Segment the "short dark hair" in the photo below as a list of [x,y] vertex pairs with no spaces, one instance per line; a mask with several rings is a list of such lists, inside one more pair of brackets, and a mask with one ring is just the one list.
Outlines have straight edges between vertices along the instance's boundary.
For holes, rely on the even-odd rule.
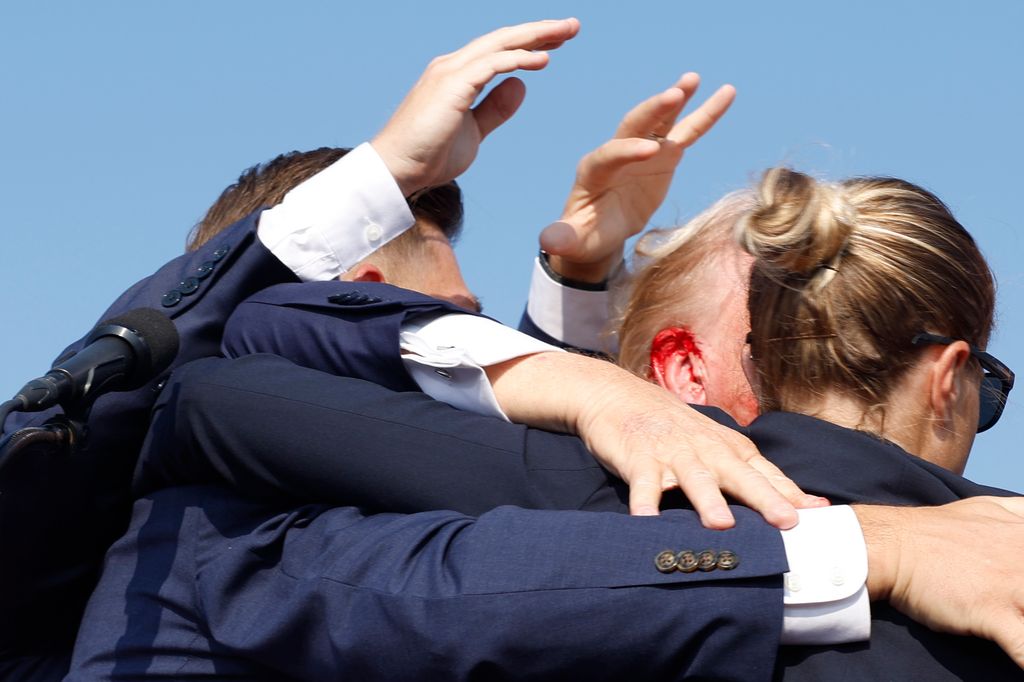
[[[191,230],[187,240],[187,251],[194,251],[229,226],[257,210],[279,204],[291,189],[328,167],[352,150],[348,148],[322,147],[311,151],[294,151],[282,154],[264,163],[255,165],[245,170],[236,181],[223,191],[200,222]],[[408,202],[416,221],[426,220],[437,226],[450,241],[454,241],[461,231],[464,213],[460,187],[453,181],[442,185],[422,190],[409,197]],[[393,241],[404,240],[402,236]]]

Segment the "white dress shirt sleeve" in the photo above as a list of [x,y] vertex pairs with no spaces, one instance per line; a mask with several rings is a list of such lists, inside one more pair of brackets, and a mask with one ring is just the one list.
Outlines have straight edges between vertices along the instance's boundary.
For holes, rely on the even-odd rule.
[[795,528],[781,532],[790,569],[784,576],[784,616],[781,644],[829,645],[867,640],[870,635],[870,605],[866,586],[867,574],[867,552],[861,529],[854,512],[849,506],[838,506],[797,511],[801,520]]
[[381,159],[369,143],[363,143],[327,168],[292,189],[279,204],[263,212],[260,217],[257,234],[263,244],[303,281],[320,281],[334,279],[414,224],[414,218],[403,195]]
[[572,347],[616,355],[616,344],[606,333],[611,313],[611,297],[608,290],[586,290],[564,285],[555,280],[545,271],[538,257],[534,264],[526,312],[539,329],[550,336]]
[[399,336],[405,367],[424,393],[434,398],[464,410],[508,420],[497,400],[484,368],[526,355],[541,352],[562,350],[489,319],[470,315],[454,313],[431,317],[420,317],[404,323]]

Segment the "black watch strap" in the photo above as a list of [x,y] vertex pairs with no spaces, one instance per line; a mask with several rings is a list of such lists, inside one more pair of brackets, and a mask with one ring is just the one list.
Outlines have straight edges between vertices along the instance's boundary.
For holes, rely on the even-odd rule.
[[609,280],[608,278],[596,283],[590,282],[586,282],[565,277],[555,272],[551,267],[549,261],[549,254],[543,251],[539,251],[539,260],[542,268],[547,275],[554,281],[563,286],[580,290],[589,291],[607,291]]

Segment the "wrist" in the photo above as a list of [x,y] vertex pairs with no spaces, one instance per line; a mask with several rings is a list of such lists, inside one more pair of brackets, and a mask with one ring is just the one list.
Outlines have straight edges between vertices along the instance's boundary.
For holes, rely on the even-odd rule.
[[401,155],[394,152],[386,139],[377,136],[369,143],[385,165],[401,192],[403,197],[407,198],[416,192],[426,187],[421,171],[420,164],[412,163]]
[[586,392],[582,385],[582,376],[578,358],[572,354],[559,351],[533,353],[516,357],[506,361],[485,366],[484,370],[499,405],[510,421],[557,432],[576,433],[580,410],[586,403]]
[[887,600],[893,592],[897,579],[901,548],[901,527],[903,526],[906,509],[888,506],[862,505],[852,505],[853,509],[861,526],[867,550],[868,564],[867,590],[872,601]]
[[616,255],[595,263],[582,263],[570,261],[562,257],[541,251],[540,256],[541,266],[549,277],[561,285],[582,290],[597,291],[604,291],[608,289],[609,280],[613,271],[622,261],[621,255]]
[[639,380],[627,371],[609,362],[594,363],[589,361],[582,367],[590,384],[601,387],[598,391],[589,390],[589,396],[576,413],[575,432],[603,466],[615,475],[629,483],[632,477],[630,467],[636,461],[633,455],[660,452],[663,437],[672,431],[682,413],[683,403],[675,404],[667,393],[655,385]]

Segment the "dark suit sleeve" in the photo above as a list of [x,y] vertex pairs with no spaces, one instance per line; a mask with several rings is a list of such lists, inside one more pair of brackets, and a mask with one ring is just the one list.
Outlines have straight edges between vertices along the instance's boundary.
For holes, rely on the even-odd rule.
[[[416,316],[464,311],[437,299],[382,284],[334,282],[279,285],[262,291],[238,306],[226,325],[223,346],[231,361],[205,360],[201,367],[185,367],[172,378],[159,402],[136,477],[136,492],[143,493],[171,485],[222,481],[263,497],[285,494],[295,499],[364,505],[377,510],[412,511],[446,508],[477,514],[505,503],[529,507],[622,509],[623,485],[611,481],[577,439],[535,430],[455,410],[421,396],[402,364],[397,338],[404,322]],[[337,377],[361,378],[394,391]],[[310,372],[304,368],[322,369],[339,377]],[[281,355],[301,367],[270,356]]]
[[519,322],[518,329],[522,332],[543,342],[562,348],[571,348],[562,340],[554,337],[540,329],[530,316],[528,310],[524,310]]
[[253,355],[235,359],[207,358],[182,367],[172,377],[157,404],[152,427],[143,448],[136,480],[138,493],[186,483],[226,482],[250,495],[363,506],[374,510],[411,512],[445,508],[475,515],[506,503],[531,508],[625,510],[625,487],[601,468],[577,437],[537,430],[457,410],[417,392],[395,392],[364,381],[333,376],[301,367],[273,355]]
[[[17,463],[7,461],[0,471],[0,555],[7,558],[0,565],[0,649],[65,640],[74,630],[104,553],[111,542],[122,534],[131,509],[130,482],[158,386],[165,377],[159,377],[138,390],[99,397],[89,419],[90,436],[84,448],[71,457],[51,452],[30,452]],[[137,307],[150,307],[165,312],[176,324],[181,341],[176,364],[217,353],[224,321],[235,304],[269,284],[294,280],[294,276],[258,241],[255,214],[219,234],[200,249],[175,259],[151,276],[131,287],[104,313],[101,320]],[[56,411],[41,414],[12,416],[6,423],[6,433],[42,422]],[[83,341],[71,345],[66,352],[79,351]]]
[[[738,527],[725,532],[703,530],[690,512],[643,518],[607,513],[534,511],[503,507],[474,518],[450,512],[366,516],[355,509],[314,507],[272,511],[207,488],[166,490],[138,502],[132,529],[111,551],[103,580],[92,600],[77,644],[72,680],[148,674],[181,680],[215,672],[253,679],[463,680],[532,679],[769,679],[781,628],[781,573],[786,569],[780,536],[749,510],[736,509]],[[734,549],[742,559],[733,571],[659,573],[653,558],[664,549]]]
[[380,283],[358,283],[330,281],[279,285],[260,292],[238,305],[228,320],[224,331],[223,354],[231,358],[260,353],[279,355],[301,366],[324,371],[335,375],[363,379],[398,391],[418,391],[419,387],[408,374],[401,359],[400,333],[405,322],[417,317],[450,313],[473,314],[452,304],[415,292]]

